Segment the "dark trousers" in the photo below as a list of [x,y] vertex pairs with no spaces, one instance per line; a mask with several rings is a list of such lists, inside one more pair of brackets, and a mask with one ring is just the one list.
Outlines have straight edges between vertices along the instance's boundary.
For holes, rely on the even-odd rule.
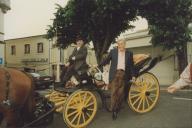
[[[128,79],[125,79],[125,82],[124,86],[125,84],[124,91],[124,96],[125,102],[127,100],[129,91],[131,86],[131,84],[130,79],[131,81],[130,76],[126,76],[125,74],[125,78],[128,77]],[[110,83],[112,82],[111,80]]]
[[68,82],[72,76],[76,76],[75,77],[78,81],[78,75],[76,70],[75,70],[73,65],[72,65],[68,67],[66,71],[64,76],[62,77],[61,82],[65,84],[66,84],[67,80]]
[[126,81],[125,80],[125,85],[124,92],[125,96],[124,94],[125,102],[127,100],[129,91],[131,86],[130,80]]

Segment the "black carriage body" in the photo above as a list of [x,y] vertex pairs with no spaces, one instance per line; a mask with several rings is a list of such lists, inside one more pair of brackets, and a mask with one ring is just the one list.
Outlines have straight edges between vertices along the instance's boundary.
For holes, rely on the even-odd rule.
[[[100,96],[102,103],[103,107],[107,109],[106,110],[110,111],[108,101],[107,103],[107,98],[110,98],[110,91],[103,90],[97,86],[96,79],[94,75],[95,74],[87,73],[86,74],[82,74],[79,76],[80,80],[78,85],[76,87],[70,88],[55,88],[55,90],[64,93],[68,93],[69,95],[65,102],[63,109],[63,115],[64,121],[67,125],[68,126],[72,128],[81,127],[85,127],[91,122],[95,115],[97,110],[97,104],[98,96]],[[159,97],[159,84],[157,79],[152,73],[148,73],[149,70],[154,67],[158,60],[157,58],[151,59],[150,57],[146,59],[141,61],[134,66],[137,74],[137,78],[135,83],[132,83],[129,90],[127,90],[129,94],[127,100],[127,101],[129,105],[132,110],[138,113],[145,113],[150,111],[153,109],[157,102]],[[84,114],[88,112],[89,111],[91,111],[90,116],[87,117],[87,119],[80,119],[84,117],[82,115],[82,117],[78,115],[79,114],[74,111],[79,111],[83,113]],[[75,119],[79,116],[79,121],[75,121]],[[139,98],[143,96],[143,99]]]
[[143,75],[142,74],[147,72],[153,68],[158,62],[159,61],[158,57],[154,58],[149,57],[145,59],[134,65],[135,70],[137,78],[139,75]]
[[53,102],[49,101],[48,99],[36,92],[35,95],[35,99],[36,103],[35,110],[33,113],[34,117],[32,121],[28,122],[26,122],[24,126],[22,128],[34,127],[38,127],[40,126],[42,127],[46,125],[51,123],[53,121],[54,117],[55,106]]

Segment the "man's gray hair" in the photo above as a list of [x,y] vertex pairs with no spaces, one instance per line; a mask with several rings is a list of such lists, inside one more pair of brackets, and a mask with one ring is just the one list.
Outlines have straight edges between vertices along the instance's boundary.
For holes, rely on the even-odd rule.
[[118,45],[118,43],[124,43],[125,44],[126,43],[125,39],[120,39],[116,41]]

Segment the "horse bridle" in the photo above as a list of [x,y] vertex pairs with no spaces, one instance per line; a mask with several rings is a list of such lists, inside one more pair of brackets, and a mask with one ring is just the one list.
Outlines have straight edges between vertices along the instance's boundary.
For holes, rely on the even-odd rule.
[[5,100],[1,101],[3,102],[1,103],[0,104],[7,107],[11,107],[11,102],[9,98],[9,91],[10,87],[9,89],[10,82],[10,79],[11,77],[7,69],[5,68],[2,69],[6,72],[5,73],[6,87],[5,91],[6,95]]

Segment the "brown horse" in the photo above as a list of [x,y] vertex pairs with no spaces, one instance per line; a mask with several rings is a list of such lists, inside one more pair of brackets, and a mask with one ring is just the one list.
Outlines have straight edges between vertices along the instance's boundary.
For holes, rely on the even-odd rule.
[[2,120],[4,122],[6,122],[6,127],[21,127],[24,123],[26,121],[31,119],[28,118],[32,118],[32,114],[35,108],[35,101],[33,95],[33,82],[32,78],[23,72],[15,69],[7,68],[0,68],[0,127],[1,127]]

